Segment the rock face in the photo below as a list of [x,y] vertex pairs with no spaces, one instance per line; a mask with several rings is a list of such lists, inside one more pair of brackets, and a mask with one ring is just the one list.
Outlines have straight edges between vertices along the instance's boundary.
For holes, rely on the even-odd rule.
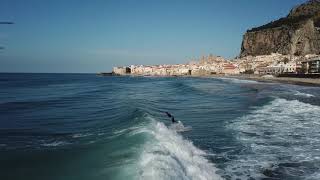
[[240,57],[252,55],[252,56],[263,55],[268,55],[272,53],[278,53],[286,55],[297,55],[316,54],[320,54],[320,0],[311,0],[291,10],[288,16],[259,27],[257,27],[247,31],[243,38]]

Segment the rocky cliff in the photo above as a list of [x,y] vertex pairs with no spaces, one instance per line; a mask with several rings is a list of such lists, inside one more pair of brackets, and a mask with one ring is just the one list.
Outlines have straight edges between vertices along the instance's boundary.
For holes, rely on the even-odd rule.
[[291,10],[287,17],[282,18],[259,27],[253,28],[245,33],[242,43],[241,52],[240,56],[242,57],[250,55],[254,56],[261,55],[267,55],[273,53],[278,53],[286,55],[297,55],[316,54],[320,54],[320,0],[311,0],[301,5],[296,7]]

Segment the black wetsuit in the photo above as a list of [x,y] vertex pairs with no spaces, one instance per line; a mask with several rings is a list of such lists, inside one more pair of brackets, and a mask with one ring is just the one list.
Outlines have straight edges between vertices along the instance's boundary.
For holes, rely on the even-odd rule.
[[165,112],[169,118],[170,116],[171,118],[172,123],[177,123],[177,121],[175,121],[174,116],[173,117],[170,113],[166,112]]

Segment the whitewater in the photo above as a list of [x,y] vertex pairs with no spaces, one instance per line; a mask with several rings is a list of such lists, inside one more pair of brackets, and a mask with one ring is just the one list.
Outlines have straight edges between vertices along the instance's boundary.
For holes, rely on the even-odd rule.
[[138,175],[136,175],[136,179],[152,179],[156,180],[177,179],[186,180],[190,179],[199,180],[211,180],[222,179],[216,172],[217,170],[212,162],[210,162],[204,157],[208,154],[194,146],[192,142],[184,138],[174,129],[170,129],[163,123],[156,120],[149,115],[144,115],[143,118],[146,118],[149,123],[148,125],[142,126],[132,127],[115,132],[115,134],[124,133],[131,137],[141,135],[146,136],[147,139],[144,145],[140,147],[141,154],[139,155],[137,163]]

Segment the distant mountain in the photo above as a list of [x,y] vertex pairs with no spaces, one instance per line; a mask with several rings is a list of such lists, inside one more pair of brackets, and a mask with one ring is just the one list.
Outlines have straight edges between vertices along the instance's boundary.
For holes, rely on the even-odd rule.
[[243,38],[240,57],[251,55],[253,56],[260,55],[267,55],[273,53],[280,53],[286,55],[297,55],[316,54],[320,54],[320,0],[311,0],[307,2],[296,7],[291,10],[288,16],[261,26],[257,27],[251,29],[246,32]]

